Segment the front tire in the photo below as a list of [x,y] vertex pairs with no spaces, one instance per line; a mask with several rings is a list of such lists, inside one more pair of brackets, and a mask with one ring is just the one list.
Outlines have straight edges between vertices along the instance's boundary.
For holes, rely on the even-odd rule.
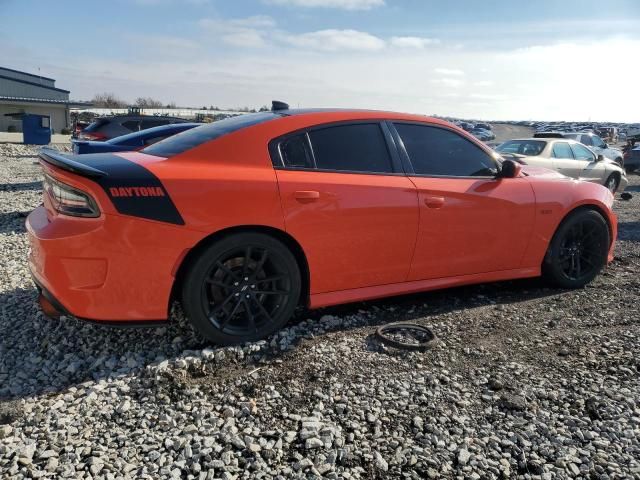
[[570,214],[559,226],[549,246],[543,265],[543,275],[550,283],[563,288],[580,288],[591,282],[606,265],[610,241],[608,225],[602,215],[595,211],[583,209]]
[[614,173],[612,173],[607,179],[605,182],[604,186],[608,189],[613,193],[617,191],[619,184],[620,179],[619,178],[618,174]]
[[295,258],[289,249],[273,237],[259,233],[240,233],[225,237],[209,246],[190,264],[182,289],[182,302],[185,313],[196,330],[207,339],[217,344],[228,345],[261,339],[280,329],[290,318],[299,302],[301,286],[300,272]]

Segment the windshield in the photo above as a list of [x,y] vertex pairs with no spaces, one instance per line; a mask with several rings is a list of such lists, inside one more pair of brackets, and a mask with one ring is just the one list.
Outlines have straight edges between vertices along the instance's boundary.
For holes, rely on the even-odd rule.
[[221,120],[186,131],[170,137],[152,145],[142,150],[143,153],[163,157],[170,157],[184,152],[202,144],[215,139],[223,135],[230,133],[280,117],[279,115],[271,112],[264,112],[260,113],[245,114]]
[[543,151],[547,143],[546,141],[532,140],[512,140],[503,143],[496,148],[497,152],[504,153],[516,154],[528,156],[537,156]]

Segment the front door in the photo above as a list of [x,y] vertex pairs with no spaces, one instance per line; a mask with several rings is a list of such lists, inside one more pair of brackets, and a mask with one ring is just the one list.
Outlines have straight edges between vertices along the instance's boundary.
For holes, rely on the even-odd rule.
[[535,201],[532,188],[525,177],[510,179],[495,179],[496,161],[485,151],[457,132],[444,128],[404,123],[394,123],[414,172],[410,177],[418,189],[420,208],[420,226],[409,280],[431,279],[514,269],[519,268],[533,230],[535,210]]

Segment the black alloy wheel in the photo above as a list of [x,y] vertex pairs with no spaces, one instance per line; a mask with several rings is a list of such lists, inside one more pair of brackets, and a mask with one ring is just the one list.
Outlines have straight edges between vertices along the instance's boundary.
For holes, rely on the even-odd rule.
[[194,264],[183,288],[183,306],[194,326],[208,339],[220,344],[231,344],[260,339],[281,328],[290,318],[298,303],[300,295],[300,275],[294,255],[281,243],[268,235],[248,233],[230,236],[208,248]]
[[561,224],[553,238],[547,253],[543,267],[543,272],[547,278],[560,287],[572,288],[582,287],[593,280],[606,264],[609,244],[609,231],[605,220],[598,212],[591,210],[579,210],[572,214]]

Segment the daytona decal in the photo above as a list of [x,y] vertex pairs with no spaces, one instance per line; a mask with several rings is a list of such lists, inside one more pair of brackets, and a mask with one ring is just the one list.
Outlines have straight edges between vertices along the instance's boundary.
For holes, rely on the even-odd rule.
[[180,225],[184,225],[184,221],[166,190],[159,179],[150,171],[143,166],[120,156],[109,153],[101,153],[69,156],[47,150],[40,153],[40,158],[59,167],[90,179],[100,185],[109,197],[116,209],[121,214]]
[[109,192],[112,197],[160,197],[165,196],[164,190],[160,187],[109,187]]

